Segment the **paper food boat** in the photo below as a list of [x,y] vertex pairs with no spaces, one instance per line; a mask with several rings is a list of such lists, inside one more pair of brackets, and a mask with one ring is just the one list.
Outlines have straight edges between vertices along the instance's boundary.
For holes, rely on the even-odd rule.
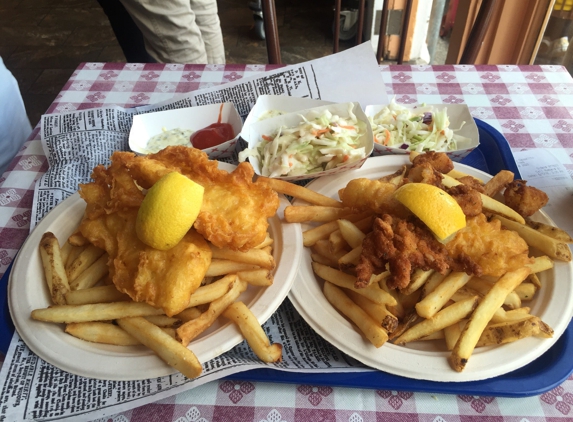
[[[343,117],[348,117],[350,108],[359,121],[365,122],[366,130],[359,140],[359,147],[365,147],[365,155],[362,159],[344,164],[332,169],[316,173],[293,176],[281,176],[276,178],[287,180],[305,180],[347,171],[353,169],[360,168],[366,159],[371,155],[373,148],[373,136],[371,128],[365,113],[357,102],[351,103],[336,103],[285,114],[256,122],[251,124],[242,131],[241,136],[247,143],[249,148],[255,148],[263,139],[263,135],[268,136],[275,133],[281,127],[296,127],[303,121],[301,115],[310,120],[323,114],[324,110],[329,110],[333,114]],[[248,159],[253,167],[256,174],[262,175],[262,167],[257,157],[249,157]]]
[[[454,161],[459,162],[479,145],[479,131],[467,105],[463,104],[436,104],[434,105],[426,104],[426,106],[432,106],[436,111],[440,111],[446,108],[448,117],[450,123],[449,127],[455,130],[455,134],[468,138],[469,142],[458,142],[458,149],[444,152]],[[373,155],[405,155],[410,153],[408,149],[403,149],[398,146],[387,146],[374,142],[374,151]],[[369,117],[373,117],[388,105],[368,105],[365,109],[365,114]]]
[[188,129],[196,131],[218,122],[220,111],[221,113],[221,123],[229,123],[233,128],[234,138],[216,146],[202,150],[212,159],[218,159],[232,156],[235,151],[239,135],[242,129],[242,120],[233,103],[225,103],[177,109],[143,114],[134,116],[133,123],[129,136],[129,146],[131,150],[139,154],[147,154],[146,146],[149,139],[165,130],[180,129]]

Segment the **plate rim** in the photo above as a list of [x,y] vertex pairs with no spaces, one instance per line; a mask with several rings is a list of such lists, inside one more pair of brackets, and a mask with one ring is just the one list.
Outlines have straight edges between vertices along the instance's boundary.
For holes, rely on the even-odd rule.
[[[46,306],[50,305],[49,297],[44,279],[28,281],[26,275],[33,266],[29,259],[36,258],[35,267],[42,277],[43,273],[37,249],[41,235],[62,218],[62,212],[73,213],[74,207],[82,206],[81,216],[86,205],[80,195],[76,192],[54,207],[33,229],[18,252],[8,280],[8,305],[11,317],[18,334],[30,349],[42,359],[60,369],[76,375],[97,379],[117,381],[131,381],[147,379],[177,374],[177,370],[169,366],[150,350],[137,346],[90,345],[91,343],[70,336],[63,331],[63,325],[31,320],[30,313],[32,309],[28,295],[24,301],[18,285],[35,285],[43,288],[38,295],[43,297]],[[284,208],[291,204],[283,195],[279,195],[280,204],[276,214],[269,219],[269,229],[273,238],[280,237],[280,245],[275,244],[273,250],[276,262],[273,285],[265,288],[257,288],[251,292],[253,302],[249,306],[261,324],[266,322],[286,298],[294,281],[302,255],[302,232],[299,223],[284,223]],[[189,348],[194,351],[203,364],[229,350],[245,339],[235,325],[226,321],[220,328],[190,344]],[[68,356],[57,353],[62,345],[70,345],[69,341],[62,341],[55,350],[50,342],[58,332],[63,337],[79,347],[78,353],[92,358],[81,362],[70,360]],[[205,341],[213,336],[217,339],[225,335],[227,339],[214,346],[203,343],[198,350],[198,341]],[[235,165],[219,162],[219,168],[230,170],[234,169]],[[37,325],[41,329],[44,323],[48,329],[39,331],[31,328]],[[125,354],[126,349],[134,353]],[[22,278],[24,283],[16,282]]]
[[[370,367],[396,375],[412,379],[441,382],[462,382],[477,381],[492,378],[515,370],[531,362],[548,350],[559,338],[567,328],[571,318],[560,318],[557,323],[551,326],[556,330],[553,339],[543,339],[541,344],[537,346],[535,356],[526,355],[525,359],[522,353],[517,364],[501,371],[481,370],[477,373],[471,370],[471,361],[463,372],[459,373],[452,370],[447,363],[446,357],[448,352],[442,352],[441,362],[438,373],[428,374],[426,366],[415,360],[409,361],[407,371],[383,364],[396,358],[396,351],[403,347],[391,344],[385,345],[378,349],[368,343],[344,317],[340,316],[324,298],[319,288],[318,291],[322,297],[315,295],[316,291],[302,290],[311,285],[305,277],[312,276],[312,282],[316,279],[310,267],[310,255],[307,248],[303,255],[297,277],[288,297],[299,313],[320,336],[340,350]],[[343,180],[359,177],[363,177],[360,172],[373,172],[376,168],[393,166],[397,168],[401,165],[409,163],[408,156],[388,155],[369,158],[360,169],[347,172]],[[331,177],[327,177],[311,181],[307,187],[313,188],[319,186],[316,190],[324,194],[321,190],[325,185],[343,183]],[[456,168],[487,180],[492,176],[480,170],[458,163],[454,163]],[[345,325],[343,332],[338,329],[334,332],[328,330],[323,320],[331,318],[337,320]],[[319,297],[318,302],[326,303],[330,309],[328,315],[317,315],[315,310],[319,309],[320,303],[313,303],[310,307],[307,300]],[[561,265],[571,279],[573,263],[555,262]],[[560,309],[573,316],[573,298],[568,298],[566,309]],[[363,354],[357,352],[351,347],[352,341],[359,341],[363,347],[361,352],[368,351]],[[426,353],[441,353],[439,352],[426,352],[413,349],[406,349],[426,360]],[[553,221],[544,213],[540,213],[544,219],[554,225]],[[520,344],[527,348],[523,343],[534,339],[520,339]],[[340,342],[341,337],[346,340]],[[500,347],[512,346],[508,344]],[[388,352],[393,348],[393,353]]]

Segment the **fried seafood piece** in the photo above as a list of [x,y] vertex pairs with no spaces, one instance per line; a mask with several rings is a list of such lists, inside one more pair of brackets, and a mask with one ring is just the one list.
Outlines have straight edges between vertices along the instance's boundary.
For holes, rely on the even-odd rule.
[[483,269],[483,275],[489,275],[499,277],[509,271],[515,270],[534,261],[529,256],[529,248],[527,244],[516,232],[503,229],[499,220],[487,221],[485,215],[481,214],[475,217],[468,218],[466,227],[458,232],[454,238],[445,245],[452,259],[457,260],[464,255],[474,260]]
[[443,245],[437,241],[433,235],[427,228],[418,226],[403,219],[385,214],[374,220],[373,229],[365,238],[362,245],[362,252],[359,263],[356,267],[357,277],[355,287],[359,288],[367,286],[372,275],[383,271],[388,263],[390,275],[386,282],[389,288],[404,288],[409,284],[412,271],[418,268],[425,270],[432,269],[444,274],[450,267],[449,259],[447,251]]
[[464,176],[457,179],[460,182],[464,185],[468,186],[474,189],[480,193],[485,193],[485,191],[484,184],[479,180],[473,177],[468,175],[469,176]]
[[505,204],[517,212],[524,217],[528,217],[532,215],[548,203],[548,197],[546,193],[532,186],[526,186],[527,181],[517,179],[507,185],[504,194]]
[[446,174],[454,169],[454,165],[450,158],[448,157],[446,153],[440,152],[429,151],[415,157],[412,162],[414,168],[425,163],[429,163],[434,169],[441,173]]
[[240,163],[234,171],[230,172],[219,170],[217,162],[210,160],[203,151],[182,146],[166,148],[158,153],[146,156],[139,156],[125,152],[115,153],[121,155],[137,184],[147,189],[164,175],[174,171],[180,172],[205,188],[202,207],[194,226],[196,230],[217,247],[226,247],[236,250],[245,251],[258,245],[265,239],[268,227],[267,219],[275,214],[279,205],[278,194],[262,180],[253,181],[254,171],[251,165],[247,162]]
[[482,201],[480,192],[467,185],[462,184],[454,186],[445,189],[447,193],[451,195],[455,199],[462,209],[462,210],[467,217],[471,217],[476,216],[482,213]]
[[[442,173],[437,170],[432,166],[430,162],[423,162],[423,163],[412,166],[409,170],[407,174],[407,178],[409,182],[414,183],[423,183],[432,185],[443,189],[442,180],[443,178]],[[417,158],[421,156],[415,157]]]
[[194,230],[190,230],[178,245],[167,251],[161,251],[144,245],[136,235],[135,226],[138,210],[144,195],[130,176],[121,155],[113,154],[110,167],[98,166],[92,174],[93,183],[80,185],[80,194],[87,204],[85,213],[78,229],[81,234],[93,244],[107,252],[109,256],[109,273],[115,286],[136,301],[145,302],[162,309],[170,316],[179,313],[188,306],[190,296],[200,284],[211,261],[211,250],[205,239]]
[[389,182],[364,178],[357,178],[348,182],[347,186],[339,191],[339,197],[345,207],[353,208],[359,210],[365,211],[369,210],[375,213],[389,213],[401,216],[406,216],[410,215],[409,210],[392,197],[397,188],[395,184]]

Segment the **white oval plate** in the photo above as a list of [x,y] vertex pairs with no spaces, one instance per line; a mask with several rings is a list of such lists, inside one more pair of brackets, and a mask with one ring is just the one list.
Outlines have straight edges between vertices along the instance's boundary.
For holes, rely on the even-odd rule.
[[[126,347],[92,343],[78,339],[65,333],[63,324],[53,324],[33,320],[30,316],[32,310],[49,306],[51,302],[49,293],[44,277],[38,246],[42,235],[47,231],[54,232],[61,244],[74,232],[82,218],[85,207],[85,201],[76,193],[68,198],[51,211],[32,232],[19,252],[10,275],[8,289],[9,308],[16,330],[31,350],[44,360],[65,371],[90,378],[113,380],[133,380],[153,378],[172,374],[177,371],[166,364],[151,351],[143,346]],[[239,299],[249,307],[261,324],[267,321],[287,295],[293,283],[302,253],[302,236],[299,224],[282,223],[284,209],[289,203],[286,198],[280,197],[280,206],[275,216],[269,219],[269,233],[274,240],[273,253],[276,263],[273,285],[266,288],[249,287]],[[188,345],[201,362],[206,362],[231,349],[243,340],[240,330],[220,317],[212,327]],[[220,168],[230,171],[235,167],[225,163],[219,163]]]
[[[343,352],[369,366],[389,373],[415,379],[435,381],[460,382],[481,380],[501,375],[522,367],[540,356],[554,344],[566,329],[573,314],[572,263],[556,262],[554,269],[538,274],[543,286],[534,300],[523,304],[531,307],[531,314],[539,316],[554,329],[554,337],[550,339],[538,338],[526,338],[507,345],[475,349],[463,373],[455,372],[449,365],[447,359],[449,353],[435,341],[417,342],[402,347],[388,343],[377,349],[370,343],[343,317],[331,306],[322,293],[322,284],[318,282],[312,270],[310,254],[308,248],[303,254],[298,275],[289,295],[290,300],[301,315],[318,334]],[[410,163],[407,156],[380,156],[368,159],[362,168],[313,181],[308,187],[327,196],[338,199],[338,189],[343,187],[352,179],[361,177],[375,179],[394,172],[402,165]],[[455,163],[455,168],[486,181],[492,177],[488,174],[467,166]],[[538,213],[534,216],[537,221],[553,224],[545,214]]]

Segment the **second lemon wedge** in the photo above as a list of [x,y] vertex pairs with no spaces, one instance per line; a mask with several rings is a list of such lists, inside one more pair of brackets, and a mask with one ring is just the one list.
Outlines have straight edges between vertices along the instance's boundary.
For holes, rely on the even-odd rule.
[[422,220],[440,241],[445,241],[447,238],[466,226],[466,218],[460,206],[453,197],[441,189],[432,185],[421,183],[407,183],[395,191],[394,197],[411,211],[421,220]]
[[172,172],[159,179],[148,191],[139,209],[136,222],[136,233],[140,240],[149,246],[161,250],[167,250],[179,243],[194,223],[200,211],[203,200],[204,188],[180,173]]

